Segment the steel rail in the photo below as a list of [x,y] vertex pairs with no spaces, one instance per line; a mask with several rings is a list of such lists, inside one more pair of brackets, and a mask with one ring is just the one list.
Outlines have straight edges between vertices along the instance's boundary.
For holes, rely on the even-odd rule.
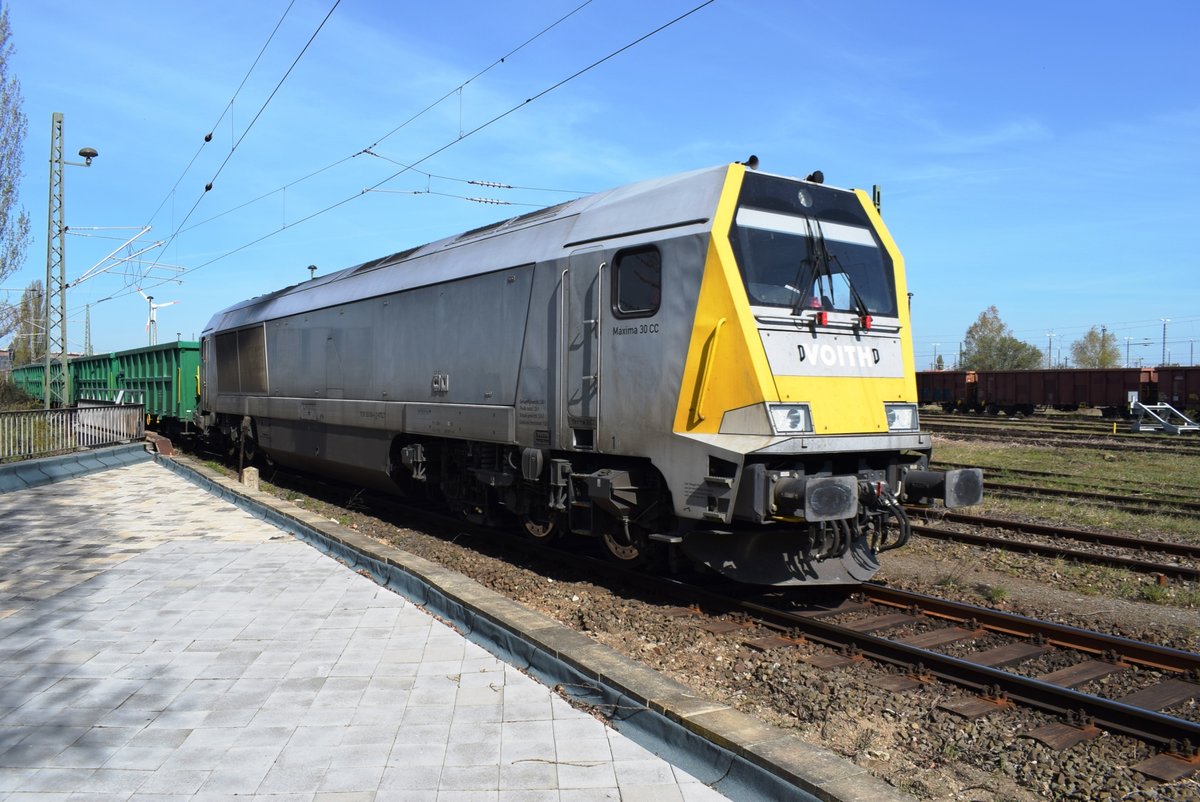
[[1178,438],[1171,441],[1146,439],[1139,441],[1135,439],[1139,435],[1129,435],[1129,441],[1103,442],[1112,439],[1111,434],[1103,437],[1080,434],[1058,434],[1050,432],[1027,432],[996,426],[985,427],[975,426],[944,426],[936,424],[923,425],[923,429],[929,433],[960,436],[986,440],[1002,439],[1020,441],[1033,441],[1041,443],[1051,443],[1058,447],[1081,448],[1103,448],[1114,451],[1150,451],[1156,454],[1165,454],[1191,456],[1200,455],[1200,448],[1190,447],[1186,444],[1181,444]]
[[1150,668],[1183,674],[1200,672],[1200,654],[1042,620],[866,582],[860,589],[866,598],[883,605],[907,609],[919,609],[922,614],[959,622],[974,621],[983,628],[1002,634],[1023,638],[1043,637],[1049,644],[1097,655],[1116,652],[1124,661]]
[[926,537],[978,546],[997,547],[1009,551],[1063,558],[1080,562],[1101,565],[1144,573],[1157,574],[1187,581],[1200,581],[1200,568],[1194,568],[1084,551],[999,537],[951,531],[917,524],[911,524],[912,533]]
[[1037,523],[997,519],[963,513],[938,510],[932,514],[927,514],[923,508],[906,508],[910,515],[916,514],[928,521],[934,520],[986,527],[991,527],[1049,537],[1055,537],[1143,551],[1149,551],[1196,559],[1200,559],[1200,545],[1165,541],[1151,540],[1109,533],[1101,533]]
[[[1005,495],[1022,497],[1043,496],[1069,497],[1111,502],[1114,508],[1135,513],[1155,513],[1194,516],[1200,509],[1200,503],[1194,501],[1172,500],[1151,498],[1139,499],[1126,496],[1065,488],[1056,488],[1016,485],[1001,482],[989,481],[987,487],[989,491],[1006,491]],[[1155,509],[1150,506],[1156,504],[1160,507],[1173,509]]]
[[[1020,418],[976,417],[968,413],[950,414],[925,412],[920,413],[920,420],[933,426],[940,425],[985,426],[1002,427],[1009,425],[1018,425],[1029,431],[1056,432],[1074,434],[1100,434],[1119,437],[1124,435],[1137,434],[1124,429],[1113,433],[1112,428],[1114,422],[1119,426],[1130,425],[1131,420],[1122,420],[1109,419],[1105,422],[1097,421],[1082,421],[1076,422],[1044,419],[1028,416]],[[1144,437],[1147,433],[1139,433]]]
[[1118,485],[1098,483],[1094,479],[1076,474],[1064,474],[1059,472],[962,463],[933,460],[930,464],[931,469],[976,468],[983,469],[985,475],[1001,475],[1048,478],[1063,482],[1085,482],[1093,487],[1103,488],[1110,491],[1122,491],[1127,493],[1126,497],[1135,501],[1161,501],[1165,503],[1176,503],[1193,504],[1200,508],[1200,503],[1195,502],[1196,493],[1189,494],[1164,492],[1156,489],[1144,491],[1133,489],[1143,485],[1125,482]]

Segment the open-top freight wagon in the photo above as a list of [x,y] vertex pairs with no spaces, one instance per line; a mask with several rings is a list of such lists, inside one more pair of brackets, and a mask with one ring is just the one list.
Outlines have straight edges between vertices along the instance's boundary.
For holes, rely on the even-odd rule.
[[[1089,407],[1098,409],[1107,417],[1128,417],[1130,413],[1130,393],[1137,393],[1137,399],[1147,404],[1158,400],[1161,380],[1155,368],[1006,370],[986,371],[925,371],[917,373],[918,395],[921,404],[937,404],[947,411],[965,411],[1030,415],[1039,407],[1068,411]],[[1200,378],[1192,390],[1200,389]]]
[[[73,406],[82,401],[114,402],[119,396],[124,400],[142,401],[145,405],[148,424],[157,425],[168,431],[186,430],[191,426],[199,396],[200,370],[200,349],[197,341],[177,341],[121,352],[97,354],[72,358],[68,364],[70,380],[69,403]],[[43,363],[33,363],[13,368],[12,381],[19,389],[36,398],[43,398],[45,367]]]

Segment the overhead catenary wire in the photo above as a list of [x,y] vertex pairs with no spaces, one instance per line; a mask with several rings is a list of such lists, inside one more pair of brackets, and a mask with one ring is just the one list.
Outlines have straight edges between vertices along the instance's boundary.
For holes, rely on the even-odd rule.
[[192,230],[279,193],[285,191],[293,186],[316,176],[360,155],[356,153],[325,166],[302,177],[217,214],[196,223],[186,228],[181,228],[175,233],[182,234]]
[[[717,1],[706,0],[701,3],[551,85],[440,146],[373,185],[254,239],[187,270],[184,274],[190,274],[227,258],[277,235],[282,232],[327,213],[374,190],[494,124],[650,38],[688,18]],[[131,293],[116,293],[96,302],[115,299]],[[150,286],[160,286],[162,282]]]
[[[361,155],[371,155],[397,164],[401,164],[371,150],[463,89],[531,44],[595,1],[587,0],[502,55],[485,67],[375,140],[372,144],[310,173],[186,228],[181,223],[175,234],[184,233],[279,193]],[[588,194],[576,191],[514,186],[510,188],[534,191],[561,192],[568,194]],[[448,180],[461,180],[438,176],[434,176]],[[460,138],[462,133],[460,124]]]
[[428,189],[416,190],[371,189],[366,191],[371,192],[416,195],[431,195],[464,200],[476,203],[494,205],[505,205],[543,208],[541,204],[526,203],[492,198],[466,196],[436,191]]
[[209,191],[228,163],[237,148],[249,133],[282,86],[330,18],[340,4],[341,0],[335,0],[326,15],[300,51],[245,129],[231,148],[229,153],[218,168],[212,179],[205,187],[205,192]]
[[459,178],[432,173],[420,170],[412,166],[380,154],[369,148],[361,152],[399,166],[407,168],[428,178],[498,189],[544,192],[577,195],[591,194],[591,191],[523,186],[509,184],[501,182]]
[[[455,94],[460,94],[465,87],[514,55],[568,19],[593,2],[593,0],[587,0],[563,16],[500,57],[468,79],[404,121],[365,148],[363,152],[371,150]],[[462,138],[461,122],[460,116],[460,129],[459,134]]]
[[199,194],[192,207],[164,242],[163,253],[169,248],[205,196],[212,188],[215,182],[242,142],[249,133],[282,86],[342,1],[335,0],[327,13],[276,85],[237,140],[232,146],[210,181],[206,184],[203,192]]
[[206,146],[212,139],[212,132],[218,128],[226,115],[233,106],[238,96],[282,25],[295,3],[295,0],[291,0],[265,42],[237,88],[229,99],[215,123],[210,127],[202,142],[172,187],[166,194],[147,222],[152,222],[176,190]]
[[[364,150],[336,161],[302,177],[203,220],[199,221],[188,227],[180,229],[177,233],[184,234],[286,190],[321,173],[329,170],[360,155],[371,155],[400,166],[402,163],[376,153]],[[492,188],[567,194],[580,196],[592,193],[587,190],[575,190],[524,186],[439,175],[416,170],[415,171],[427,177],[442,180]],[[515,204],[535,206],[535,204]]]

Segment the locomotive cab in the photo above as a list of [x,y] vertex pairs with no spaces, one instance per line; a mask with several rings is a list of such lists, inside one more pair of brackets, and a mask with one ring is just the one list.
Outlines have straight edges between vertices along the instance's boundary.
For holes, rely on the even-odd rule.
[[[901,502],[928,503],[938,499],[950,506],[974,505],[982,496],[980,471],[928,472],[930,437],[919,428],[903,261],[865,193],[731,168],[725,206],[714,225],[714,247],[697,307],[692,370],[685,376],[676,433],[740,455],[742,464],[725,492],[711,492],[703,481],[694,500],[709,520],[720,520],[724,527],[698,526],[683,539],[683,548],[695,559],[733,578],[768,584],[840,584],[866,580],[878,569],[878,553],[904,545],[910,528]],[[728,328],[737,342],[722,348],[718,336]]]

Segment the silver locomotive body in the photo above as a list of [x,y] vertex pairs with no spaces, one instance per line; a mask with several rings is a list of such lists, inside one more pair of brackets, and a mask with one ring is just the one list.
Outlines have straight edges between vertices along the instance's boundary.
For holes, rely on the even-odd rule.
[[[748,321],[756,318],[744,291],[717,292],[712,282],[738,273],[728,234],[742,180],[741,165],[729,165],[621,188],[491,225],[252,299],[216,314],[202,336],[203,384],[198,424],[230,442],[242,435],[280,464],[329,474],[363,486],[434,493],[467,517],[484,522],[515,515],[535,537],[568,531],[599,536],[615,557],[639,562],[663,547],[679,545],[695,560],[744,581],[777,584],[858,582],[877,570],[876,554],[887,547],[886,519],[897,514],[888,504],[927,463],[929,436],[916,430],[780,432],[770,424],[771,407],[789,399],[775,376],[759,325],[727,326],[724,344],[709,334],[710,319],[728,302]],[[916,402],[905,308],[883,339],[907,378],[888,399]],[[970,501],[960,478],[926,477],[917,495]],[[836,314],[818,340],[845,339]],[[736,366],[743,349],[761,349],[753,367]],[[789,323],[770,345],[773,355],[797,328]],[[874,381],[852,370],[830,381]]]

